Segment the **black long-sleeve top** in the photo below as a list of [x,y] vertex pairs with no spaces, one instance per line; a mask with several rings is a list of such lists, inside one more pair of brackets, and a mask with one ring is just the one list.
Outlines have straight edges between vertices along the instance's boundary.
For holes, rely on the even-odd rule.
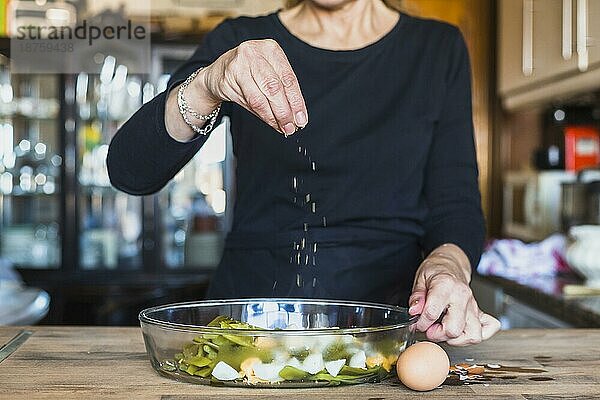
[[[415,270],[424,255],[443,243],[454,243],[464,250],[473,266],[478,262],[484,237],[473,132],[469,56],[462,36],[456,27],[442,22],[419,18],[403,13],[394,28],[378,41],[358,50],[338,51],[316,48],[292,35],[274,13],[263,17],[228,19],[207,35],[195,54],[171,77],[170,89],[200,67],[208,65],[226,51],[249,39],[273,38],[280,44],[297,76],[306,102],[310,121],[306,128],[287,139],[238,105],[225,102],[221,114],[229,115],[237,164],[234,221],[225,252],[209,293],[211,297],[278,296],[325,297],[401,302],[409,295]],[[207,139],[201,135],[186,143],[176,141],[167,133],[164,122],[166,93],[161,93],[132,116],[116,134],[110,145],[107,163],[112,184],[120,190],[139,195],[157,192],[192,158]]]

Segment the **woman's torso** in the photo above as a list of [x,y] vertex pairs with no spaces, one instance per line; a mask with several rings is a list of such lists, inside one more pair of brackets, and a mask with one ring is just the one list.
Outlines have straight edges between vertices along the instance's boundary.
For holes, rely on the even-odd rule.
[[233,21],[239,41],[272,37],[280,44],[297,76],[309,111],[309,125],[289,138],[282,137],[257,118],[237,105],[229,105],[234,148],[237,161],[236,176],[237,185],[234,221],[220,268],[210,293],[212,297],[238,297],[262,295],[348,298],[388,301],[396,294],[402,300],[410,290],[412,277],[421,257],[418,241],[423,234],[422,223],[428,211],[421,194],[429,149],[443,91],[444,77],[440,70],[440,41],[444,40],[443,29],[428,29],[414,23],[415,18],[402,13],[398,23],[386,36],[365,48],[349,51],[334,51],[315,48],[294,37],[281,23],[275,14],[257,18],[243,18]]

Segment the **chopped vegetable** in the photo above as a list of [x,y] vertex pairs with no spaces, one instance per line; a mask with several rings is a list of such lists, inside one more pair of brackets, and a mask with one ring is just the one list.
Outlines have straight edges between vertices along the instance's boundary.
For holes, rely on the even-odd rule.
[[196,376],[200,376],[205,378],[211,375],[213,368],[209,366],[203,368],[201,368],[197,370],[194,374]]
[[301,369],[302,364],[297,358],[293,357],[288,360],[287,365],[290,366],[300,369]]
[[219,380],[226,381],[234,380],[239,378],[239,374],[237,370],[236,370],[226,363],[221,361],[222,362],[218,362],[212,371],[212,376]]
[[342,359],[350,359],[351,355],[348,350],[348,345],[341,340],[337,340],[326,347],[323,353],[323,359],[326,361],[330,361]]
[[333,376],[334,377],[336,377],[346,362],[346,359],[340,359],[342,360],[338,360],[325,362],[325,368],[329,374]]
[[250,336],[244,336],[228,335],[226,334],[222,336],[223,338],[239,345],[247,347],[252,346],[253,342],[253,338]]
[[198,355],[199,350],[199,346],[196,344],[185,344],[183,348],[183,357],[185,358],[189,358]]
[[[369,369],[364,368],[360,368],[344,365],[346,366],[343,366],[340,372],[344,375],[355,376],[360,376],[365,374],[368,373]],[[371,369],[371,371],[378,368],[379,367],[375,367]]]
[[186,369],[186,372],[191,375],[195,375],[194,374],[199,368],[193,365],[188,365]]
[[378,381],[387,377],[395,364],[398,354],[394,349],[404,348],[405,343],[387,339],[374,343],[365,342],[351,335],[337,336],[317,336],[312,339],[294,335],[282,338],[274,338],[267,334],[256,336],[246,333],[235,334],[234,330],[257,330],[261,329],[246,323],[237,321],[225,316],[218,316],[207,326],[230,330],[226,333],[218,333],[204,334],[194,337],[192,342],[183,345],[181,352],[174,355],[173,359],[161,362],[163,371],[185,373],[189,375],[208,378],[215,383],[227,381],[240,380],[252,385],[283,382],[318,381],[333,385]]
[[220,315],[214,318],[207,326],[210,327],[219,327],[221,326],[221,322],[226,321],[233,321],[229,317]]
[[293,348],[295,349],[290,349],[289,354],[300,361],[304,361],[304,360],[310,353],[309,349],[307,348]]
[[211,359],[205,357],[199,356],[195,356],[185,359],[185,361],[189,364],[194,365],[198,367],[204,367],[209,365],[212,361]]
[[277,382],[283,380],[279,374],[283,370],[284,366],[283,364],[279,364],[275,363],[264,364],[261,362],[254,365],[254,373],[256,377],[262,380],[269,382]]
[[176,371],[177,369],[177,367],[172,361],[168,360],[167,360],[160,363],[160,366],[163,371],[172,372]]
[[348,365],[351,367],[360,368],[366,369],[366,355],[364,351],[360,350],[352,356],[350,360]]
[[311,374],[315,374],[322,371],[325,367],[322,354],[311,354],[305,358],[300,369],[301,369]]
[[293,381],[303,380],[304,379],[309,377],[309,373],[298,368],[291,366],[287,365],[289,366],[285,366],[279,373],[279,376],[286,380]]

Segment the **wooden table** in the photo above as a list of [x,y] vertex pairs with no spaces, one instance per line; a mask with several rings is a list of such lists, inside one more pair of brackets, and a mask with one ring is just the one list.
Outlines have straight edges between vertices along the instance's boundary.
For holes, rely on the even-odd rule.
[[[169,380],[156,374],[146,357],[141,331],[137,328],[85,327],[33,327],[34,333],[27,342],[0,365],[0,399],[102,399],[171,399],[175,400],[248,398],[253,399],[358,399],[365,400],[453,398],[458,399],[600,399],[600,330],[517,330],[501,332],[492,339],[482,344],[465,348],[446,348],[454,364],[472,358],[478,363],[493,363],[510,366],[543,368],[546,372],[539,374],[516,374],[508,379],[493,379],[485,384],[453,386],[444,385],[429,393],[419,393],[408,390],[393,378],[383,383],[318,389],[248,389],[201,386]],[[18,332],[18,328],[3,326],[0,330],[0,346]],[[545,379],[550,378],[554,380],[530,380],[531,377]]]

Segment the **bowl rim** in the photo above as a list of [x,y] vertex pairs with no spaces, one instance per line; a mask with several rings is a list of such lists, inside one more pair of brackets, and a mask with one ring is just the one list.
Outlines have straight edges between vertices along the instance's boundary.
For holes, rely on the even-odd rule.
[[334,328],[284,329],[279,330],[269,329],[226,329],[218,327],[203,326],[168,322],[147,316],[151,313],[169,308],[187,307],[191,305],[210,306],[243,304],[259,302],[285,302],[337,306],[369,307],[408,314],[408,308],[381,303],[340,300],[289,298],[242,298],[235,299],[206,300],[174,303],[146,308],[139,313],[138,318],[142,327],[146,324],[183,332],[223,334],[230,334],[234,330],[236,335],[245,336],[298,335],[305,336],[309,335],[336,334],[349,334],[366,333],[386,331],[409,327],[417,322],[420,315],[410,316],[407,321],[396,324],[373,327]]

